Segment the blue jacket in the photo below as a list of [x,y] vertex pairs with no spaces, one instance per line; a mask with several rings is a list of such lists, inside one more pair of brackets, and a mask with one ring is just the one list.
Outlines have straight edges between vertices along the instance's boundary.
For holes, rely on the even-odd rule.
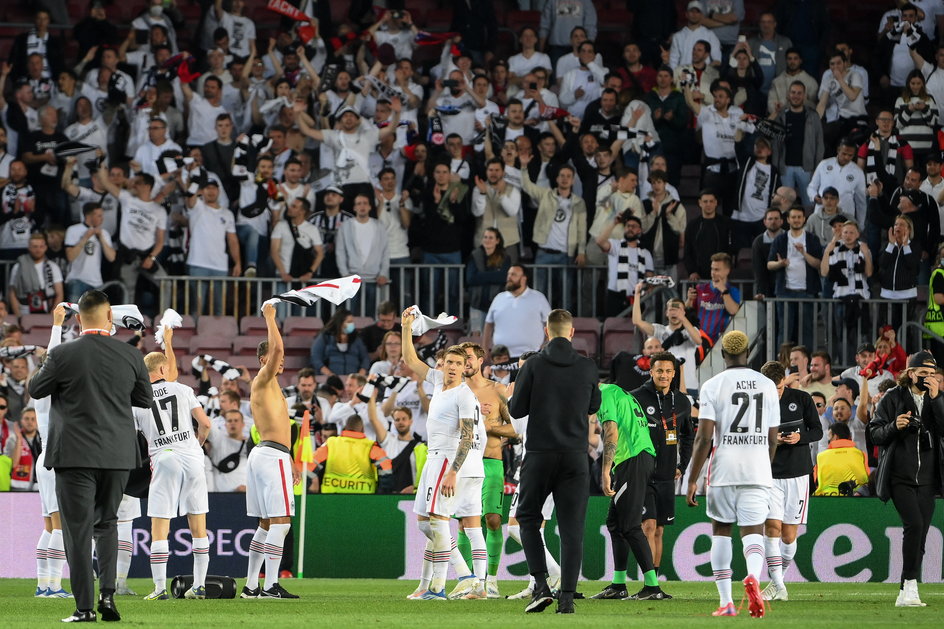
[[[787,252],[789,231],[788,229],[774,239],[771,245],[768,261],[776,261],[778,253],[781,258],[787,258]],[[819,269],[810,266],[804,262],[806,269],[806,292],[810,295],[818,295],[822,288]],[[822,258],[823,249],[818,237],[810,232],[804,230],[806,251],[811,255],[817,258]],[[774,294],[778,296],[783,295],[786,288],[786,269],[777,269],[776,274]]]
[[357,372],[362,369],[367,370],[371,364],[366,347],[361,339],[355,336],[353,341],[349,343],[347,351],[341,351],[338,345],[336,337],[321,332],[316,338],[311,349],[311,365],[319,374],[322,366],[327,366],[332,373],[342,376]]

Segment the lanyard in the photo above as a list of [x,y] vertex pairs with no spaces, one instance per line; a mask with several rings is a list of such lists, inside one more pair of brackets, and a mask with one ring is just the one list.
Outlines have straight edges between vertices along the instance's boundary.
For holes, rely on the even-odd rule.
[[[660,416],[664,430],[669,430],[663,410],[662,403],[662,397],[660,397],[660,393],[656,390],[656,400],[659,405],[659,410]],[[674,409],[674,391],[671,391],[672,424],[671,430],[675,430],[677,425],[677,416]]]

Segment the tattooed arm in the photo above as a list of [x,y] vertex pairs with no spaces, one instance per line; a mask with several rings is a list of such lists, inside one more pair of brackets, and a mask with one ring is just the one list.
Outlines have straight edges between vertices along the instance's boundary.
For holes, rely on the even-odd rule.
[[486,423],[487,435],[496,437],[517,438],[519,437],[511,423],[511,417],[508,409],[507,400],[504,395],[499,394],[500,403],[499,410],[499,415],[497,418],[491,417],[486,417]]
[[445,476],[441,484],[441,492],[444,497],[452,497],[455,493],[456,479],[457,473],[462,466],[473,444],[474,421],[472,417],[460,417],[460,438],[458,447],[453,464]]
[[618,428],[616,423],[612,421],[603,422],[604,438],[601,483],[604,495],[612,497],[615,493],[611,486],[610,472],[615,456],[618,438]]

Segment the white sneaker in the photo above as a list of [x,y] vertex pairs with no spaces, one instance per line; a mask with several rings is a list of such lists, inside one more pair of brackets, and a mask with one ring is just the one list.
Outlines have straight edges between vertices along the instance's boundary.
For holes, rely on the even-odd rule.
[[510,595],[505,598],[510,600],[529,599],[533,596],[533,589],[529,584],[528,586],[516,594]]
[[487,577],[485,585],[485,591],[488,599],[500,599],[501,597],[499,590],[497,579],[494,577]]
[[472,575],[462,578],[448,595],[448,600],[453,600],[461,598],[470,592],[475,584],[476,579]]
[[916,580],[906,580],[902,589],[900,590],[898,598],[896,601],[896,607],[925,607],[926,605],[920,599],[918,592]]
[[764,600],[773,601],[788,601],[788,594],[785,586],[778,587],[772,582],[762,591],[762,596]]
[[461,597],[462,599],[469,600],[484,600],[488,598],[485,585],[478,579],[474,579],[474,584],[468,593]]

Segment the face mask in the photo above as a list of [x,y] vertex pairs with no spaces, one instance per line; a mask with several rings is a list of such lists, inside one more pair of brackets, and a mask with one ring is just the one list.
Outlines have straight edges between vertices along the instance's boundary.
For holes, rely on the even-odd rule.
[[915,387],[919,390],[923,392],[928,391],[928,386],[925,378],[921,378],[915,383]]
[[149,7],[149,12],[152,17],[160,17],[163,11],[163,7],[159,5]]
[[351,323],[347,323],[343,326],[342,331],[346,334],[352,334],[355,330],[355,325],[352,321]]

